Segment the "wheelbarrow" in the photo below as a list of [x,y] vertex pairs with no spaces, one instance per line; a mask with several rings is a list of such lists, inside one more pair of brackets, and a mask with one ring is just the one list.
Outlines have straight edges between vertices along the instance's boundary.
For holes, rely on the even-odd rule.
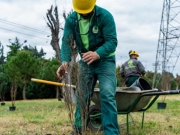
[[[126,120],[127,134],[129,134],[129,117],[131,112],[142,112],[142,123],[141,128],[143,128],[144,123],[144,119],[145,111],[149,109],[158,98],[160,95],[179,94],[179,90],[159,91],[161,90],[156,89],[152,89],[151,87],[144,79],[140,78],[134,83],[134,84],[129,87],[117,87],[116,91],[116,95],[115,97],[117,104],[117,108],[118,114],[126,114]],[[100,100],[99,95],[100,97],[100,92],[98,88],[96,88],[91,99],[92,102],[94,102],[94,105],[90,106],[89,111],[89,117],[88,126],[90,129],[95,131],[102,130],[101,115],[101,109]]]

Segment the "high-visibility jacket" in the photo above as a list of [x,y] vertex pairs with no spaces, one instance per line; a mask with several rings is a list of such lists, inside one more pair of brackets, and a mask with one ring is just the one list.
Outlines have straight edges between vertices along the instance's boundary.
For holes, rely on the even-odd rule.
[[120,69],[120,74],[125,78],[125,82],[127,82],[128,78],[131,76],[140,76],[145,74],[146,73],[145,68],[140,61],[132,58],[130,59],[123,64],[122,65]]

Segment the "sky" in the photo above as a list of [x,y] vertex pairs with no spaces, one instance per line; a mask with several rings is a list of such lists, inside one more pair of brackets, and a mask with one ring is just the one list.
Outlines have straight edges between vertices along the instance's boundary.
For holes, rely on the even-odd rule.
[[[154,65],[156,58],[156,54],[158,42],[161,19],[163,4],[163,0],[112,0],[108,1],[102,0],[97,0],[96,5],[100,6],[110,11],[114,18],[116,24],[116,28],[118,41],[118,45],[116,51],[116,57],[117,65],[120,65],[129,59],[128,53],[130,50],[134,50],[138,52],[140,56],[139,59],[145,67],[147,71],[154,71]],[[57,5],[58,7],[60,21],[63,25],[62,11],[66,11],[66,13],[73,9],[71,0],[1,0],[0,5],[1,12],[0,13],[0,41],[5,48],[5,55],[8,51],[8,48],[5,46],[13,42],[16,36],[20,40],[20,44],[27,40],[27,45],[36,46],[39,51],[42,47],[46,54],[45,58],[52,58],[55,53],[50,44],[51,37],[48,35],[51,35],[50,30],[46,23],[47,18],[46,17],[47,10],[53,5],[53,6]],[[62,36],[62,32],[60,32],[60,39]]]

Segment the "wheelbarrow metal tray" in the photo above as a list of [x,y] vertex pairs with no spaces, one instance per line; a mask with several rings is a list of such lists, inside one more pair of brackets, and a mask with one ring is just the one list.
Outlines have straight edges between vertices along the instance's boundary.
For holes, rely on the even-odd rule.
[[[121,112],[129,110],[129,107],[130,109],[138,97],[139,96],[144,93],[148,93],[158,91],[157,89],[147,90],[145,90],[137,91],[126,88],[126,89],[125,91],[123,87],[117,87],[116,91],[116,95],[115,97],[117,104],[117,108],[118,112]],[[144,108],[149,102],[152,97],[153,96],[146,96],[142,97],[132,109],[133,110],[130,110],[134,112]],[[94,88],[94,93],[91,100],[97,105],[100,107],[100,102],[99,98],[100,100],[99,90],[97,87],[95,90]]]

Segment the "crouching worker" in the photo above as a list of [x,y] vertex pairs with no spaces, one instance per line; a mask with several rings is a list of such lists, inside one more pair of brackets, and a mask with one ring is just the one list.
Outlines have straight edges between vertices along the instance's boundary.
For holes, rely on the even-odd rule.
[[76,104],[76,108],[73,129],[72,135],[81,135],[85,131],[84,127],[87,123],[87,117],[88,110],[90,103],[90,99],[94,89],[97,79],[99,82],[100,92],[101,114],[104,135],[118,135],[120,134],[117,116],[117,109],[115,97],[116,91],[116,82],[117,84],[116,75],[116,71],[115,52],[117,45],[117,41],[116,28],[115,24],[114,19],[110,12],[96,5],[96,0],[72,0],[73,7],[75,11],[66,19],[62,41],[61,52],[61,57],[63,64],[57,69],[57,75],[61,80],[62,76],[62,70],[67,73],[68,71],[68,63],[71,59],[72,53],[71,49],[74,42],[81,58],[79,62],[79,68],[78,85],[80,85],[76,87]]
[[139,56],[138,52],[134,51],[130,50],[132,51],[129,51],[129,55],[130,59],[123,64],[122,65],[120,69],[120,73],[123,78],[124,78],[126,86],[129,87],[140,77],[144,75],[145,75],[146,71],[145,72],[145,68],[141,62],[137,59]]

